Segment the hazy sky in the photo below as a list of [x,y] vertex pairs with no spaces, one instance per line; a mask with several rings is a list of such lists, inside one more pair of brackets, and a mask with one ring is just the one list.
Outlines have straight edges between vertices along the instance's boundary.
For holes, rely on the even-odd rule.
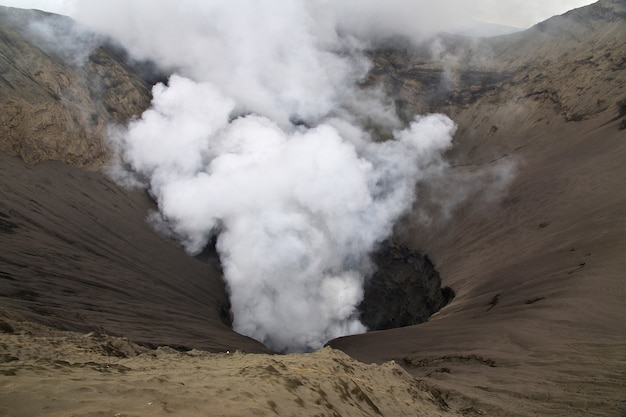
[[[595,1],[585,0],[474,0],[470,2],[463,0],[441,0],[432,3],[439,7],[454,8],[462,8],[471,5],[472,10],[468,12],[470,17],[481,21],[522,28],[529,27],[552,16],[560,14],[572,9],[593,3]],[[9,6],[25,8],[35,8],[67,15],[72,15],[73,5],[82,0],[0,0],[0,4]]]

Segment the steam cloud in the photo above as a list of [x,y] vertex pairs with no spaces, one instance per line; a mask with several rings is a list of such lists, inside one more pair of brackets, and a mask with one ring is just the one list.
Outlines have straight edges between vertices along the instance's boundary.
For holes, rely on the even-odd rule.
[[[130,48],[136,57],[153,59],[175,73],[166,84],[154,85],[152,107],[127,127],[118,138],[122,159],[148,186],[161,211],[156,220],[178,238],[191,255],[200,252],[215,236],[234,311],[234,329],[282,352],[318,349],[330,338],[366,331],[355,310],[363,296],[363,281],[371,269],[367,255],[391,233],[394,222],[412,206],[417,182],[441,172],[447,165],[440,155],[450,146],[455,124],[443,115],[418,116],[404,129],[376,90],[358,88],[370,65],[361,52],[364,45],[355,35],[363,28],[338,25],[345,10],[324,2],[262,0],[179,2],[146,3],[110,1],[89,3],[90,13],[81,20],[97,24]],[[391,138],[373,138],[364,126],[373,124],[394,130]],[[168,22],[185,22],[170,27]]]

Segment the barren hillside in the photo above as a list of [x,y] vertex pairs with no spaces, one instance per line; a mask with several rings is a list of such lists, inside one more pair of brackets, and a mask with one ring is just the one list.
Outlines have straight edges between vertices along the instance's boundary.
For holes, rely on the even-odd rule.
[[[487,40],[464,51],[470,69],[459,68],[456,83],[447,91],[433,96],[431,108],[450,113],[460,126],[453,155],[459,176],[479,181],[491,180],[477,172],[508,160],[514,168],[514,178],[504,194],[493,198],[478,197],[456,206],[449,220],[437,218],[425,225],[417,213],[409,221],[411,231],[398,231],[409,247],[428,251],[442,274],[444,285],[450,285],[458,293],[454,301],[424,325],[350,337],[330,343],[363,361],[403,360],[411,374],[426,378],[442,390],[461,394],[460,406],[502,415],[565,415],[615,415],[623,404],[625,341],[624,272],[626,268],[626,193],[622,187],[626,178],[626,131],[624,125],[626,34],[624,2],[603,1],[549,20],[523,33]],[[410,100],[418,95],[410,87],[420,84],[421,59],[408,57],[401,71],[390,71],[386,59],[377,70],[384,79],[389,79],[405,106],[427,106]],[[423,190],[436,204],[442,191]]]
[[[626,3],[622,0],[602,0],[516,34],[484,39],[438,36],[439,53],[425,47],[390,44],[369,52],[373,65],[366,84],[381,84],[405,120],[415,113],[444,112],[459,125],[448,155],[452,174],[433,182],[419,184],[413,211],[397,224],[389,262],[381,262],[402,275],[406,252],[427,253],[443,282],[456,292],[453,301],[423,324],[334,339],[325,349],[310,355],[264,356],[266,347],[231,330],[227,295],[218,265],[192,258],[157,234],[145,220],[154,205],[147,194],[117,186],[102,173],[79,169],[101,167],[110,153],[103,135],[107,121],[123,123],[149,106],[148,77],[115,49],[99,49],[74,67],[64,67],[62,59],[36,44],[23,23],[41,18],[41,14],[0,9],[0,104],[4,117],[0,128],[0,222],[0,415],[159,415],[169,413],[191,415],[385,415],[616,416],[626,411],[626,304],[626,190]],[[60,330],[92,332],[85,335]]]

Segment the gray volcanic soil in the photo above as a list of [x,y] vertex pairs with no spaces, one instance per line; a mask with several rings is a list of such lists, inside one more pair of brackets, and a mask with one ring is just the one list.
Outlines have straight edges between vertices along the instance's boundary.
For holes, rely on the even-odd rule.
[[[409,249],[428,253],[446,285],[454,289],[457,297],[427,322],[419,325],[341,338],[329,344],[368,364],[394,360],[414,376],[435,387],[443,414],[520,416],[533,415],[618,415],[626,409],[626,309],[625,300],[626,242],[626,2],[606,0],[552,19],[522,33],[481,41],[442,37],[455,59],[434,61],[418,48],[393,48],[371,53],[375,64],[370,81],[382,81],[404,115],[428,111],[445,111],[460,125],[450,156],[456,181],[418,187],[419,203],[397,228],[395,241]],[[0,244],[0,289],[3,308],[58,328],[100,328],[144,343],[194,346],[210,350],[264,351],[260,344],[230,331],[219,272],[160,239],[144,222],[147,211],[153,206],[145,195],[117,187],[98,173],[88,173],[55,161],[28,167],[15,157],[1,155]],[[450,190],[460,184],[469,197],[450,210],[448,218],[441,217],[440,202],[451,200]],[[498,172],[512,167],[513,178],[506,188],[498,188]],[[31,378],[30,372],[20,367],[14,376],[6,375],[1,383],[16,384],[20,376]],[[321,411],[295,406],[281,413],[301,415]],[[260,391],[242,393],[232,400],[243,404]],[[184,382],[173,368],[159,378]],[[321,374],[306,364],[295,372]],[[159,391],[159,382],[153,381],[141,389]],[[371,382],[384,373],[381,368],[372,368]],[[269,414],[277,411],[268,402],[263,409]],[[302,390],[321,382],[304,382]],[[326,370],[332,380],[337,371]],[[366,385],[375,391],[383,385]]]
[[155,207],[146,194],[123,189],[98,173],[86,172],[58,162],[45,162],[33,167],[25,165],[15,157],[0,154],[0,173],[2,198],[0,202],[0,237],[2,244],[0,255],[0,293],[3,307],[9,307],[27,318],[63,329],[105,332],[125,336],[137,342],[150,345],[188,346],[212,351],[241,350],[252,352],[268,352],[260,343],[234,333],[229,327],[227,298],[220,272],[213,267],[189,256],[153,231],[146,221],[146,214]]
[[[603,1],[552,19],[524,33],[490,40],[474,52],[477,56],[486,52],[494,59],[474,66],[469,74],[458,74],[459,83],[448,95],[434,94],[419,99],[410,89],[419,83],[425,65],[418,55],[387,72],[378,71],[406,106],[429,107],[449,112],[460,125],[452,157],[460,177],[508,160],[515,166],[515,175],[505,194],[486,201],[477,197],[457,207],[448,221],[434,221],[426,227],[416,214],[402,225],[399,241],[409,248],[426,250],[440,272],[444,283],[454,289],[457,297],[425,324],[333,340],[330,345],[366,362],[403,361],[408,371],[450,394],[450,402],[469,414],[512,415],[618,415],[624,408],[626,376],[626,255],[626,111],[626,2]],[[510,75],[504,79],[489,75],[506,67]],[[381,68],[399,54],[387,52]],[[423,195],[437,195],[438,189],[426,189]],[[465,58],[471,64],[471,52]]]

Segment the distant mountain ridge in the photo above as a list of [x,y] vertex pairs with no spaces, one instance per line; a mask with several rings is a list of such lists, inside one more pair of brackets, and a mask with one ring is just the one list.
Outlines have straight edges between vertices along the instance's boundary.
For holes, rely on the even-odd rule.
[[607,110],[617,112],[626,96],[623,73],[626,66],[626,60],[623,55],[626,14],[626,3],[621,0],[601,0],[593,5],[571,11],[561,16],[556,16],[527,30],[513,34],[477,40],[449,35],[439,35],[434,40],[440,44],[440,56],[433,56],[430,39],[424,47],[408,45],[401,49],[390,48],[372,51],[374,67],[371,73],[371,83],[383,82],[404,118],[409,119],[413,114],[437,111],[445,112],[454,118],[477,101],[500,103],[506,101],[547,100],[552,102],[553,109],[569,120],[579,120],[592,117]]

